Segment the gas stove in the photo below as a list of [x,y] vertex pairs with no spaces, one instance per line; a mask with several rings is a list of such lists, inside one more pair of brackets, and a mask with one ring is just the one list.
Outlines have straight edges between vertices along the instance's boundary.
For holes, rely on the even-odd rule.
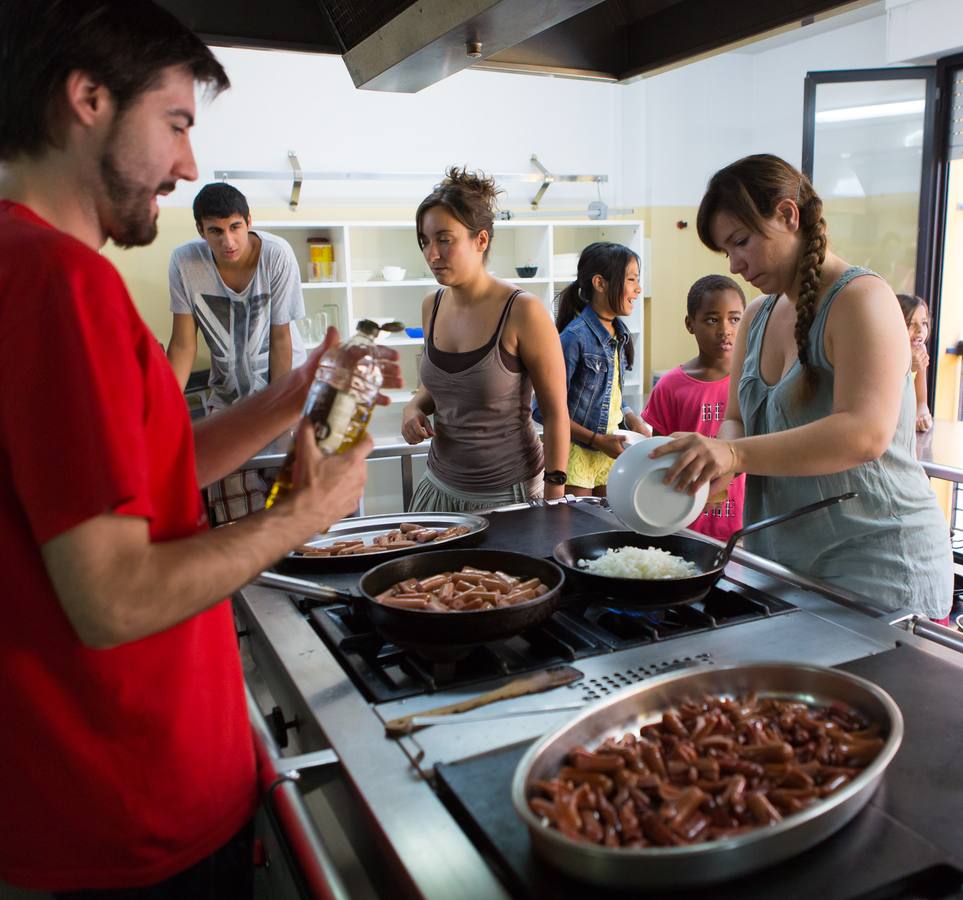
[[[877,811],[864,814],[842,851],[814,857],[828,898],[951,896],[963,866],[963,824],[939,813],[949,803],[963,809],[963,773],[952,763],[954,726],[956,686],[963,671],[959,655],[892,626],[889,619],[840,594],[792,583],[772,565],[739,552],[712,593],[699,603],[650,614],[627,609],[603,597],[567,594],[560,609],[541,628],[480,648],[455,663],[435,664],[381,640],[370,624],[343,604],[319,605],[295,593],[249,586],[237,596],[236,609],[255,674],[267,687],[271,699],[262,703],[292,742],[286,754],[271,743],[278,772],[297,779],[309,810],[306,828],[319,834],[338,834],[337,844],[354,852],[324,867],[329,880],[370,879],[370,894],[345,888],[341,896],[405,896],[462,900],[576,896],[587,889],[557,881],[532,859],[524,830],[518,832],[504,784],[524,746],[572,716],[572,709],[674,667],[778,659],[829,665],[867,665],[864,675],[882,683],[895,648],[905,649],[891,690],[914,728],[912,763],[886,776]],[[574,507],[493,513],[483,546],[549,556],[557,540],[618,526],[603,508]],[[503,718],[430,726],[398,740],[385,737],[385,721],[471,698],[525,674],[562,663],[580,670],[582,680],[548,692],[505,700],[484,709]],[[945,761],[950,774],[926,781],[923,752]],[[889,809],[884,802],[891,797],[937,812],[931,822],[907,808]],[[800,863],[785,863],[776,874],[781,885],[798,878]],[[349,590],[358,574],[318,579]],[[726,896],[754,898],[766,895],[745,885]],[[330,764],[315,778],[305,768],[323,760]],[[928,657],[938,669],[926,672],[916,657]],[[325,791],[324,803],[313,803],[311,791]],[[939,672],[943,688],[927,685]],[[910,887],[874,892],[884,884]],[[337,810],[329,819],[319,809]]]
[[456,661],[436,662],[382,640],[364,613],[342,603],[311,608],[308,619],[365,697],[376,704],[443,690],[461,689],[489,680],[541,670],[551,666],[618,651],[793,612],[797,607],[775,597],[721,580],[705,599],[689,605],[654,611],[639,611],[611,599],[572,591],[564,594],[561,607],[547,622],[506,640],[478,645],[467,657]]

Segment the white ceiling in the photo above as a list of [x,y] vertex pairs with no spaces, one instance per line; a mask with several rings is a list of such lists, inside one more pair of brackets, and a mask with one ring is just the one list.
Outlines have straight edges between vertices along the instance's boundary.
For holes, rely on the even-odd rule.
[[885,15],[885,0],[875,0],[856,9],[832,15],[808,25],[796,27],[789,31],[749,43],[733,52],[747,54],[757,54],[813,37],[820,34],[870,19]]

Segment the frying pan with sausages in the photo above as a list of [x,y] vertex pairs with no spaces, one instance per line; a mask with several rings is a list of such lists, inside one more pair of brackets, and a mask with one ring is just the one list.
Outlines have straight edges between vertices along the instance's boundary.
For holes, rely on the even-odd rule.
[[[555,562],[508,551],[452,548],[398,557],[371,568],[360,577],[358,593],[338,591],[298,579],[264,572],[255,583],[304,595],[319,601],[347,603],[367,617],[381,636],[400,647],[413,650],[429,660],[453,660],[465,656],[476,645],[511,637],[539,624],[550,617],[559,606],[565,575]],[[398,608],[381,603],[376,598],[398,583],[410,579],[422,580],[445,572],[459,572],[464,566],[507,574],[523,580],[537,578],[549,589],[529,601],[493,609],[459,612],[436,612],[431,610]]]
[[[551,561],[508,551],[476,549],[453,549],[424,552],[383,563],[365,573],[360,580],[361,607],[381,635],[397,645],[415,650],[425,657],[455,659],[475,645],[510,637],[536,625],[550,617],[558,607],[565,576],[560,568]],[[375,598],[396,584],[407,579],[423,579],[444,572],[457,572],[465,566],[490,571],[499,571],[523,580],[538,578],[548,589],[544,594],[519,604],[491,609],[461,612],[437,612],[429,610],[397,608],[380,603]]]
[[[564,570],[576,588],[625,603],[641,609],[659,609],[691,603],[703,599],[721,577],[737,541],[745,535],[800,517],[858,496],[854,491],[821,500],[795,510],[766,518],[745,527],[733,534],[724,548],[703,539],[677,534],[660,537],[651,537],[628,531],[614,531],[589,534],[560,542],[554,549],[553,558]],[[657,548],[681,557],[696,566],[698,573],[685,577],[647,580],[593,574],[578,566],[579,560],[600,558],[609,550],[623,547]]]

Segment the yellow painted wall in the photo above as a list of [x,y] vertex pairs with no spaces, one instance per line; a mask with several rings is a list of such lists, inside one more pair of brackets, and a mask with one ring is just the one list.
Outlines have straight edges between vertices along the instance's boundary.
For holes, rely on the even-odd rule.
[[[722,255],[711,252],[702,245],[696,232],[696,206],[647,207],[641,214],[646,224],[646,234],[651,240],[651,299],[647,306],[644,384],[647,393],[651,383],[651,373],[669,370],[696,355],[695,339],[685,330],[686,299],[690,286],[700,277],[710,274],[729,274],[727,259]],[[750,301],[758,292],[740,278],[735,278]],[[683,229],[676,228],[677,221],[685,221],[689,225]]]

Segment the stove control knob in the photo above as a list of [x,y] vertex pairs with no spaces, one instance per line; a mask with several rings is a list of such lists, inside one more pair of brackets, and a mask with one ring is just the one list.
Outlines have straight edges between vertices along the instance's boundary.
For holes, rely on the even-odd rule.
[[272,729],[274,737],[279,747],[283,749],[288,746],[288,730],[292,729],[299,730],[300,723],[297,715],[290,721],[285,721],[285,717],[282,709],[278,706],[274,706],[269,715],[268,719]]

